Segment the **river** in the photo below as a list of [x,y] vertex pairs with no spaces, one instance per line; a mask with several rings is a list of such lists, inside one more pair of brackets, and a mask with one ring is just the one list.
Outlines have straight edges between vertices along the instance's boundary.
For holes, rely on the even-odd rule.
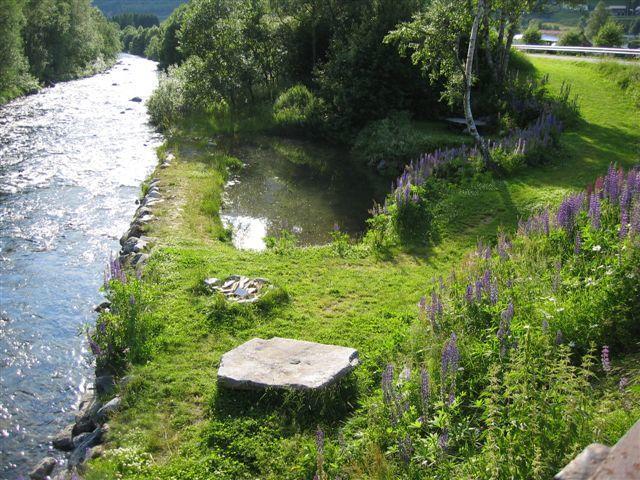
[[144,102],[132,102],[133,97],[148,98],[157,83],[156,63],[123,53],[115,66],[103,74],[58,85],[0,107],[0,479],[14,479],[24,474],[50,451],[49,437],[72,421],[73,409],[93,374],[82,328],[96,319],[91,307],[99,301],[104,268],[111,252],[119,250],[118,239],[128,226],[142,182],[156,164],[155,149],[163,139],[149,126]]

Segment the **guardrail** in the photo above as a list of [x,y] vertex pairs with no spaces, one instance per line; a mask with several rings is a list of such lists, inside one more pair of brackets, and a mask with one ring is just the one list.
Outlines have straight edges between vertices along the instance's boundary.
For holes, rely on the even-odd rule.
[[531,51],[556,52],[591,54],[602,54],[617,55],[632,56],[640,58],[640,49],[613,48],[597,47],[583,47],[561,46],[531,45],[525,45],[519,44],[512,46],[518,50]]

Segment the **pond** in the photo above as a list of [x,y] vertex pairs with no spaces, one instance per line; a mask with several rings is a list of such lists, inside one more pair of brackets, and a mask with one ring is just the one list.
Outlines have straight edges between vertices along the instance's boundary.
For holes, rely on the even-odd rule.
[[325,244],[331,241],[331,233],[336,226],[342,231],[354,236],[363,234],[373,202],[384,196],[384,189],[379,181],[362,169],[356,168],[348,153],[343,150],[307,141],[270,137],[261,137],[232,148],[232,153],[244,163],[244,167],[229,181],[225,188],[221,217],[224,223],[233,229],[233,244],[239,249],[265,250],[265,237],[278,235],[284,230],[293,233],[301,245]]

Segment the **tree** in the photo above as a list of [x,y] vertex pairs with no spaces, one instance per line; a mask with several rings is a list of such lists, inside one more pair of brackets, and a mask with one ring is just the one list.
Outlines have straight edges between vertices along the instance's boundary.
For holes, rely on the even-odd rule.
[[609,19],[600,29],[594,39],[594,45],[600,47],[618,47],[622,45],[623,41],[623,27],[612,19]]
[[597,5],[593,12],[590,14],[585,31],[585,34],[588,39],[592,41],[595,37],[599,31],[607,22],[610,18],[610,14],[606,7],[606,4],[601,0]]
[[589,43],[583,31],[578,29],[573,29],[567,31],[563,33],[558,42],[558,45],[563,46],[588,46]]
[[541,34],[538,23],[531,22],[523,35],[523,41],[525,44],[532,45],[540,44],[542,39]]
[[20,93],[22,82],[29,81],[28,72],[28,66],[24,55],[21,35],[21,31],[25,20],[22,11],[22,2],[17,0],[5,0],[0,11],[0,103],[7,99]]

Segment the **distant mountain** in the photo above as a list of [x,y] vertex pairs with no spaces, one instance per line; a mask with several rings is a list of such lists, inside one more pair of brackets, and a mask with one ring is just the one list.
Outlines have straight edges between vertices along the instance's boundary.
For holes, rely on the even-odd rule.
[[131,12],[132,13],[151,13],[157,15],[162,20],[169,16],[176,7],[188,0],[93,0],[94,5],[97,7],[108,17],[118,14]]

